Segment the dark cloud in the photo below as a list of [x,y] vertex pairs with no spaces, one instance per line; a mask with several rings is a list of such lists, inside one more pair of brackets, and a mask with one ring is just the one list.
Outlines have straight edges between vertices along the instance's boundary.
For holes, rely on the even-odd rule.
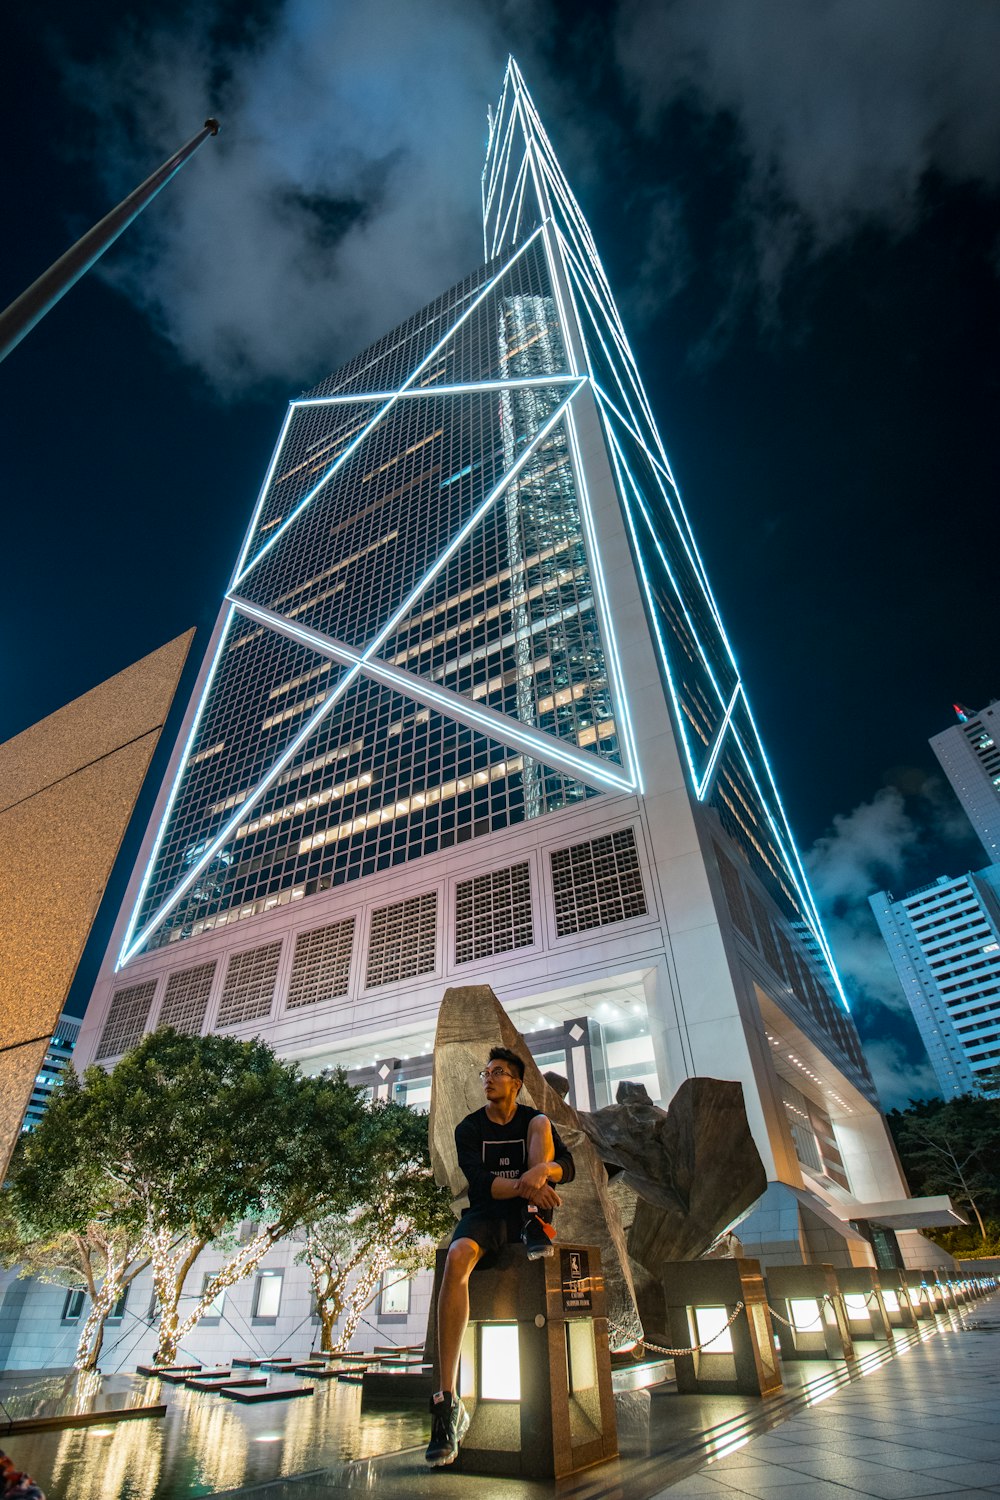
[[778,294],[793,263],[820,254],[869,225],[897,235],[912,229],[921,212],[921,192],[929,175],[995,186],[1000,179],[1000,92],[996,85],[996,60],[1000,53],[1000,9],[993,0],[767,0],[660,0],[620,0],[614,33],[618,63],[643,130],[654,138],[679,99],[708,116],[730,120],[745,172],[732,212],[738,229],[727,257],[727,293],[706,344],[752,303],[765,319],[775,317]]
[[295,383],[327,371],[475,265],[483,250],[474,207],[485,142],[487,105],[498,91],[506,56],[502,9],[454,0],[281,0],[263,26],[246,29],[239,39],[220,40],[219,7],[206,4],[178,20],[127,33],[115,57],[64,68],[68,84],[98,124],[104,161],[114,161],[116,193],[194,131],[209,112],[223,120],[223,134],[205,145],[103,271],[145,311],[182,356],[226,396],[273,378]]

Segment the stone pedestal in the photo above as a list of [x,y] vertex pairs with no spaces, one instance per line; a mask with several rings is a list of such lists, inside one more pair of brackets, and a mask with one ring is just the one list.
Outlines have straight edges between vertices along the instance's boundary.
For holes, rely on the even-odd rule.
[[[604,1288],[599,1251],[590,1245],[556,1244],[554,1256],[529,1262],[522,1246],[505,1246],[491,1266],[477,1266],[470,1279],[470,1321],[462,1351],[459,1388],[472,1420],[454,1467],[460,1472],[557,1479],[618,1455]],[[446,1253],[438,1252],[431,1316],[434,1321]]]
[[[694,1353],[674,1356],[678,1390],[683,1393],[770,1395],[782,1389],[765,1286],[758,1261],[747,1259],[669,1263],[661,1267],[671,1345],[678,1348],[707,1345]],[[730,1318],[739,1302],[745,1303],[728,1329],[717,1338],[710,1338],[714,1329]]]
[[892,1327],[882,1294],[879,1273],[870,1267],[855,1267],[838,1270],[838,1279],[845,1303],[851,1335],[854,1340],[873,1340],[893,1343]]
[[816,1359],[851,1359],[855,1357],[846,1311],[836,1273],[830,1265],[803,1265],[770,1268],[765,1277],[771,1307],[792,1323],[792,1328],[776,1319],[776,1330],[783,1360]]

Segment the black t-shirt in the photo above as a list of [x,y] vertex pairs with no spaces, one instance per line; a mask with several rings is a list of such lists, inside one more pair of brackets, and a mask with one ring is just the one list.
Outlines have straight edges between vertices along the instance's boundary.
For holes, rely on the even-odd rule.
[[[492,1197],[492,1183],[495,1176],[518,1179],[528,1167],[527,1139],[530,1122],[540,1111],[525,1105],[518,1105],[511,1120],[504,1125],[490,1120],[484,1107],[467,1116],[456,1129],[455,1138],[459,1165],[469,1184],[470,1208],[497,1218],[520,1215],[523,1205],[520,1199],[496,1199]],[[553,1126],[554,1161],[562,1167],[562,1183],[571,1181],[574,1174],[572,1157]]]

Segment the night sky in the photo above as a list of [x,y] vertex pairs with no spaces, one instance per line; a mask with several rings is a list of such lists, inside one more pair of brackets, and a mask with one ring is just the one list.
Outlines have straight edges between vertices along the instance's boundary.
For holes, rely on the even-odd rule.
[[203,649],[288,401],[473,267],[480,255],[479,188],[487,103],[496,99],[508,50],[517,57],[605,261],[801,847],[807,852],[886,1102],[935,1087],[869,919],[864,895],[978,867],[985,859],[938,773],[926,739],[953,721],[952,701],[980,708],[997,695],[997,400],[1000,383],[1000,6],[979,0],[619,0],[618,4],[413,0],[275,0],[194,6],[97,0],[89,7],[55,1],[7,11],[7,83],[1,94],[5,223],[0,299],[4,305],[214,112],[224,125],[102,262],[0,367],[4,444],[2,741],[195,623]]

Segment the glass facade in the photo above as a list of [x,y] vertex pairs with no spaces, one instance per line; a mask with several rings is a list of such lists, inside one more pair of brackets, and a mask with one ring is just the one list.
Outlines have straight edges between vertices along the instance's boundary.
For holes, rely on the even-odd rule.
[[[291,409],[233,586],[231,612],[133,928],[146,948],[182,938],[595,795],[595,787],[496,735],[512,720],[605,765],[622,766],[617,727],[565,416],[571,381],[541,238],[466,281],[354,360]],[[444,699],[491,711],[482,732],[412,695],[413,679]],[[329,641],[407,675],[380,680],[316,648]],[[295,639],[247,611],[265,608]]]
[[[229,588],[217,648],[123,948],[122,960],[602,795],[642,789],[588,487],[612,489],[629,544],[690,790],[710,823],[733,927],[776,975],[775,993],[821,1030],[862,1086],[871,1087],[832,960],[708,580],[594,243],[513,61],[490,130],[483,186],[485,265],[291,404]],[[559,937],[647,912],[632,832],[625,830],[553,867]],[[457,963],[532,945],[526,870],[509,867],[458,892]],[[384,939],[365,969],[368,988],[433,971],[435,914],[387,911]],[[316,934],[317,957],[303,951],[296,1006],[344,990],[351,934]],[[583,461],[582,425],[604,445]],[[731,874],[725,848],[754,880]],[[409,944],[393,935],[403,920]]]

